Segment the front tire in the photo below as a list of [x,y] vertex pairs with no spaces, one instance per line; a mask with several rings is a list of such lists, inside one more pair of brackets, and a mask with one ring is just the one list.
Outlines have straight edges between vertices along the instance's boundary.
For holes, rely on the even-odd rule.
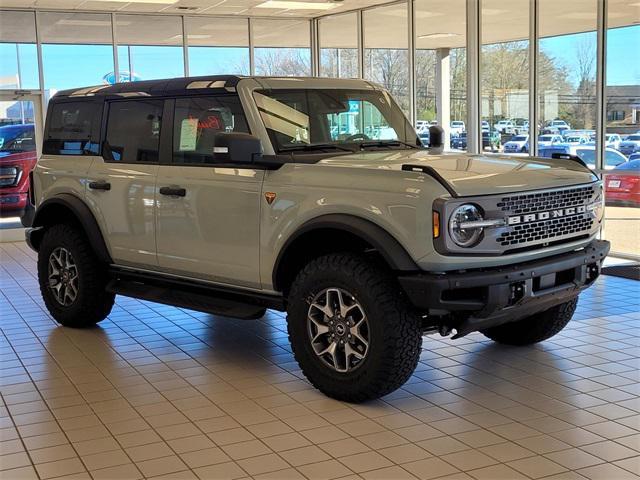
[[421,350],[422,336],[419,317],[413,313],[401,293],[400,288],[389,274],[362,256],[349,253],[327,255],[311,261],[297,276],[289,293],[287,315],[289,337],[294,355],[304,374],[315,387],[332,398],[349,402],[360,402],[381,397],[395,390],[405,383],[416,368]]
[[530,316],[518,321],[504,324],[482,331],[485,336],[499,343],[517,346],[522,346],[534,344],[548,339],[554,336],[562,330],[568,323],[571,319],[576,309],[578,301],[578,296],[567,302],[563,303],[543,312]]
[[64,326],[77,328],[91,326],[103,320],[110,312],[114,303],[115,295],[106,291],[107,277],[106,269],[96,256],[83,232],[73,225],[61,224],[47,228],[42,239],[38,254],[38,277],[41,293],[48,310],[55,320]]

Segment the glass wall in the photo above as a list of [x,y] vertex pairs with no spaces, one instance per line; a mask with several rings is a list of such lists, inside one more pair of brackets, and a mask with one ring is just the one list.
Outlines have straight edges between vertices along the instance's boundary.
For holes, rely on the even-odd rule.
[[[42,44],[42,63],[44,82],[44,89],[49,91],[48,97],[58,90],[78,87],[102,84],[114,71],[112,40],[111,15],[104,14],[43,12],[38,15],[39,34]],[[83,43],[77,43],[80,38]]]
[[409,116],[410,108],[408,46],[408,13],[406,4],[402,3],[363,11],[364,61],[364,78],[374,81],[389,90],[405,113]]
[[337,15],[321,18],[318,23],[319,27],[320,63],[320,76],[346,78],[355,78],[359,77],[358,66],[358,37],[357,14],[351,14]]
[[249,25],[247,19],[229,19],[198,17],[185,17],[185,25],[188,47],[189,69],[189,76],[220,74],[239,74],[248,75],[250,71],[249,48]]
[[181,17],[174,16],[124,15],[117,14],[116,19],[116,27],[118,47],[118,64],[121,81],[131,81],[179,77],[184,76],[184,60],[182,26]]
[[307,76],[311,74],[310,22],[301,20],[287,20],[255,19],[251,21],[253,37],[255,69],[255,75],[290,76]]
[[428,139],[428,125],[439,123],[445,131],[445,147],[466,150],[466,0],[450,0],[446,2],[435,2],[431,0],[415,0],[415,26],[416,35],[415,42],[416,50],[415,61],[417,130],[425,144]]
[[35,21],[34,12],[3,12],[0,16],[0,88],[15,89],[39,89],[39,78],[37,56]]
[[512,0],[508,3],[501,0],[483,0],[481,6],[481,25],[482,43],[480,57],[481,122],[482,149],[494,152],[502,151],[509,154],[528,154],[529,148],[528,134],[529,128],[529,0]]
[[612,251],[628,255],[638,255],[640,250],[639,246],[640,226],[640,62],[629,57],[640,53],[640,3],[629,4],[628,0],[609,0],[606,60],[606,144],[604,168],[605,198],[606,202],[605,219],[605,236],[612,244]]
[[539,53],[537,62],[538,101],[540,130],[539,147],[539,155],[551,156],[553,152],[568,148],[562,144],[570,143],[577,145],[590,142],[595,133],[596,119],[596,94],[597,0],[539,0]]

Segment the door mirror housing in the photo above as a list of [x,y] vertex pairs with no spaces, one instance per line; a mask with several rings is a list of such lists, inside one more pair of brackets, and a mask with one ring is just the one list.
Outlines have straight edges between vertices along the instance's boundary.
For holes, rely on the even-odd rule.
[[233,133],[217,133],[214,138],[213,157],[215,163],[226,163],[249,164],[261,163],[263,152],[262,145],[260,139],[252,135],[245,133],[231,132]]

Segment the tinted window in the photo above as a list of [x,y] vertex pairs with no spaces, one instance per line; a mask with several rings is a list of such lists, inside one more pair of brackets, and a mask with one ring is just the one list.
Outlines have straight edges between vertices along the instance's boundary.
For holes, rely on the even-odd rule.
[[614,169],[617,170],[640,170],[640,160],[633,160],[619,165]]
[[103,155],[106,160],[125,163],[148,163],[159,162],[159,145],[162,115],[164,100],[131,100],[114,102],[109,105],[108,123]]
[[36,150],[35,137],[35,133],[33,125],[16,125],[10,126],[0,127],[0,152],[17,153],[27,152]]
[[93,155],[99,153],[99,133],[102,110],[102,102],[64,102],[62,103],[54,103],[48,114],[47,123],[47,130],[43,144],[43,153],[57,155]]
[[190,164],[211,163],[212,159],[215,134],[222,132],[238,132],[249,133],[245,117],[238,96],[221,96],[219,97],[199,97],[180,99],[176,99],[175,104],[173,143],[173,162]]

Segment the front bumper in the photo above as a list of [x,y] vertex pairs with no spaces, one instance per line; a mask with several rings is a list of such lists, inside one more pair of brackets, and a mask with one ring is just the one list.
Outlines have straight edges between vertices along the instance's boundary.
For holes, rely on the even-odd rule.
[[28,193],[4,193],[0,192],[0,216],[3,217],[11,216],[9,217],[20,216],[25,210],[28,203]]
[[438,318],[447,318],[457,332],[456,337],[524,318],[570,300],[593,283],[600,273],[602,262],[610,250],[609,241],[595,240],[583,249],[535,261],[501,267],[458,272],[439,273],[423,273],[399,276],[399,281],[410,301],[416,308]]

